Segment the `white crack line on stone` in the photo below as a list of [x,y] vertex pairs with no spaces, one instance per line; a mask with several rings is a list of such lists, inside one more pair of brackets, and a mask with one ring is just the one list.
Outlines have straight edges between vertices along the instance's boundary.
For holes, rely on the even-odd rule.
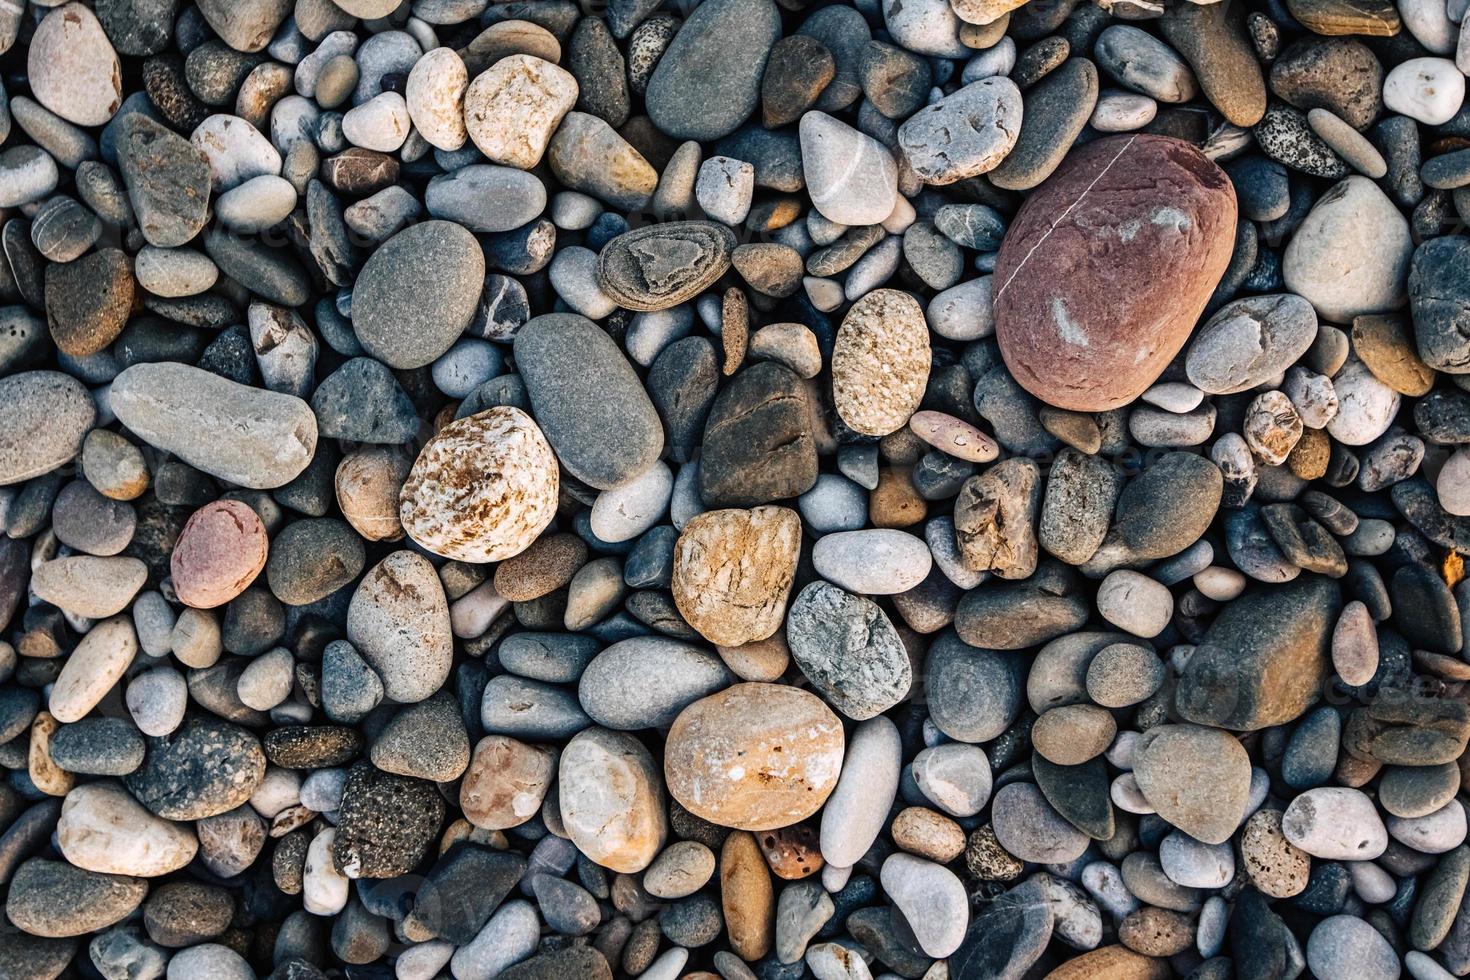
[[1137,135],[1130,137],[1125,144],[1086,188],[1081,195],[1058,216],[1044,234],[1026,254],[1006,281],[994,295],[994,300],[998,300],[1005,290],[1022,270],[1032,256],[1050,236],[1058,225],[1075,209],[1082,203],[1093,188],[1108,172],[1117,161],[1136,141]]

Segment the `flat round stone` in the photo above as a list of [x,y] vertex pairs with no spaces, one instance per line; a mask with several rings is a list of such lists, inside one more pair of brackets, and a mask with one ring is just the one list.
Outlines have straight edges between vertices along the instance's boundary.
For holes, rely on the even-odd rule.
[[428,365],[450,348],[472,321],[483,285],[486,264],[478,243],[464,227],[449,221],[435,220],[416,224],[395,235],[375,251],[359,273],[353,292],[353,327],[365,350],[393,368],[408,369]]
[[815,695],[791,686],[744,682],[689,705],[674,722],[665,744],[664,773],[670,794],[690,812],[719,825],[755,831],[785,827],[809,817],[821,808],[835,787],[842,764],[844,741],[842,726],[836,715]]
[[722,225],[705,221],[688,221],[648,225],[619,235],[606,244],[598,255],[597,272],[599,285],[618,305],[628,309],[650,312],[668,309],[693,298],[715,283],[729,267],[736,244],[735,234]]

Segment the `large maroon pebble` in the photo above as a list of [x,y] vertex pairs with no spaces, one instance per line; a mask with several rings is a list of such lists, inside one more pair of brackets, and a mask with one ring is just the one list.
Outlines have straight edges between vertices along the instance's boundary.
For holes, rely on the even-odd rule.
[[1023,203],[1000,248],[993,281],[996,334],[1004,360],[1020,385],[1045,402],[1071,411],[1104,411],[1127,404],[1148,388],[1183,346],[1230,261],[1238,216],[1233,188],[1225,173],[1190,144],[1165,136],[1133,135],[1105,138],[1073,151],[1055,174]]
[[191,516],[181,532],[171,558],[171,574],[177,598],[187,606],[204,609],[224,605],[244,591],[264,567],[268,549],[267,532],[255,511],[246,504],[236,500],[223,499],[206,504]]

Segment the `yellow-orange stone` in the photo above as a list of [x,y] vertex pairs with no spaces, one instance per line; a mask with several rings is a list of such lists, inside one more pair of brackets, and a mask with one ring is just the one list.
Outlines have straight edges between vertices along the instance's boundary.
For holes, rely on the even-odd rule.
[[718,645],[734,647],[771,637],[781,626],[798,563],[801,540],[801,520],[795,511],[781,506],[762,506],[751,509],[722,509],[699,514],[685,526],[675,546],[671,590],[677,607],[688,623],[706,639]]
[[818,811],[834,789],[843,760],[844,736],[841,721],[820,698],[796,687],[762,683],[743,683],[692,703],[674,720],[665,745],[664,772],[669,791],[678,802],[695,815],[718,825],[753,831],[776,829],[801,821]]

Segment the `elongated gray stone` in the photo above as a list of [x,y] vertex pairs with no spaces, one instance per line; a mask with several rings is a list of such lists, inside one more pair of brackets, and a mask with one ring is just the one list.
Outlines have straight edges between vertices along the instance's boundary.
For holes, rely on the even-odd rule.
[[307,403],[294,396],[241,385],[206,370],[175,362],[137,364],[123,371],[113,382],[110,397],[111,409],[127,428],[150,445],[175,454],[189,464],[219,479],[254,489],[271,489],[289,483],[310,464],[317,442],[316,419]]

